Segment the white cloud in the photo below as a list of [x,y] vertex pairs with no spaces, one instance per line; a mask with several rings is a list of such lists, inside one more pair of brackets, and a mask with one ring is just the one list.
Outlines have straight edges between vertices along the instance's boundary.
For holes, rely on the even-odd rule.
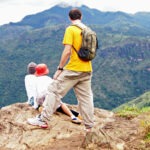
[[134,13],[140,11],[149,11],[150,13],[150,9],[149,0],[89,0],[91,1],[85,0],[67,0],[69,1],[63,0],[0,0],[0,25],[11,22],[15,22],[20,21],[23,17],[27,15],[32,14],[48,9],[58,3],[63,1],[71,4],[78,5],[82,4],[82,3],[92,8],[94,8],[98,9],[102,11],[122,11],[130,13]]
[[44,0],[0,0],[0,25],[5,24],[3,23],[15,22],[19,21],[24,17],[27,15],[37,13],[35,12],[39,12],[49,8],[53,5],[56,4],[51,0],[52,1],[48,0],[50,1]]

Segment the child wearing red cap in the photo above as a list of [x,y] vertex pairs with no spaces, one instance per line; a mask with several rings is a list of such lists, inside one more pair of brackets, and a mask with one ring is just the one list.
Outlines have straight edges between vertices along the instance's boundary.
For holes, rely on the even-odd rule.
[[[53,81],[53,79],[52,78],[48,76],[49,72],[49,70],[47,66],[48,65],[41,63],[43,64],[38,64],[35,68],[36,84],[36,102],[38,106],[40,106],[44,105],[44,101],[48,91],[48,87]],[[76,112],[72,110],[71,110],[67,107],[65,103],[60,102],[60,103],[57,108],[58,112],[60,110],[62,112],[66,114],[71,117],[71,121],[74,123],[80,124],[82,121],[73,114],[74,113],[78,115],[80,114]]]

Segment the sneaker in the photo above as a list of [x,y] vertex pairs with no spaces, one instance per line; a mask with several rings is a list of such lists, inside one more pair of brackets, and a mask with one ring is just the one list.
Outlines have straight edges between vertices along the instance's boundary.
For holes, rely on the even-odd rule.
[[71,120],[73,123],[80,124],[82,123],[82,119],[81,121],[78,117],[76,117]]
[[40,115],[36,116],[35,118],[31,118],[27,119],[27,121],[30,125],[42,127],[40,128],[47,128],[48,126],[48,124],[44,121],[41,120]]

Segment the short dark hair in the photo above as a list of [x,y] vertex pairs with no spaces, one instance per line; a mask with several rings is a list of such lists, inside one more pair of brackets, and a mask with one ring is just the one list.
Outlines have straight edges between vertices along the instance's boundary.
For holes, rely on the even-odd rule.
[[81,19],[82,14],[80,10],[76,8],[74,8],[70,10],[69,15],[70,19],[73,20]]
[[35,73],[37,64],[33,62],[30,62],[27,67],[27,72],[30,74],[34,74]]

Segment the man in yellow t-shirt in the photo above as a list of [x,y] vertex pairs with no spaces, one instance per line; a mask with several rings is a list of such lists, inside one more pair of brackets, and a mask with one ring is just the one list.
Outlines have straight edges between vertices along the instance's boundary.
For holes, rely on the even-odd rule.
[[[81,29],[77,28],[79,27],[73,26],[69,26],[66,30],[63,41],[63,43],[65,46],[68,45],[72,46],[71,49],[71,53],[70,60],[67,65],[66,65],[64,69],[75,71],[84,72],[91,72],[92,70],[92,68],[91,61],[84,61],[79,58],[75,50],[75,49],[79,50],[81,46],[82,37],[81,36]],[[74,22],[76,23],[80,23],[79,19],[78,21]]]
[[[60,104],[61,100],[67,93],[71,88],[73,88],[77,98],[79,111],[83,119],[84,124],[87,132],[91,131],[92,128],[94,124],[93,122],[94,116],[93,95],[91,87],[92,70],[92,66],[91,61],[84,61],[79,58],[75,50],[73,49],[79,50],[81,46],[82,39],[81,34],[81,29],[75,26],[70,26],[66,28],[63,41],[64,47],[64,48],[57,70],[54,75],[53,78],[54,78],[54,82],[48,87],[48,94],[44,102],[44,108],[40,115],[38,117],[30,119],[28,122],[32,125],[37,125],[44,128],[48,127],[47,122],[55,111],[58,105]],[[80,10],[76,9],[72,9],[69,13],[69,17],[72,24],[79,24],[83,26],[86,26],[81,22],[82,16],[82,14]]]

